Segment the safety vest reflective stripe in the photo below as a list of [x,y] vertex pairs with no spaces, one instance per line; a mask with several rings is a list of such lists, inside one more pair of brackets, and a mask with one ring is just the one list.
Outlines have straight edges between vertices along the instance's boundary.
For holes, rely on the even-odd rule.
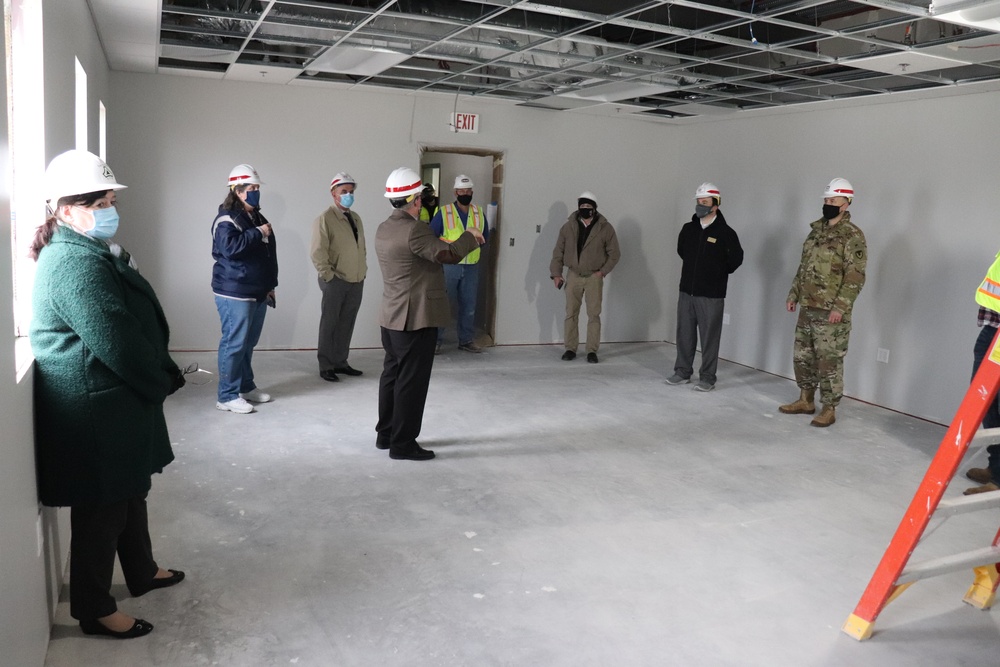
[[[467,228],[474,228],[482,231],[485,223],[485,214],[482,208],[474,205],[470,207],[465,227],[461,225],[461,220],[454,204],[447,204],[441,210],[444,224],[443,234],[440,238],[450,243],[458,239]],[[480,251],[478,247],[461,260],[460,264],[477,264],[480,257]]]
[[976,292],[976,303],[995,312],[1000,312],[1000,254],[998,254],[994,262],[991,266],[986,276]]

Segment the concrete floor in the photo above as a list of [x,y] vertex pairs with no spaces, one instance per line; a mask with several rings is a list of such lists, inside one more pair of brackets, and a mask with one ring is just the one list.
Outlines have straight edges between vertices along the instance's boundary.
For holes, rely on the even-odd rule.
[[[600,365],[560,361],[560,346],[494,348],[480,356],[449,350],[436,361],[421,443],[439,454],[432,462],[393,461],[374,447],[380,350],[356,350],[350,361],[366,375],[332,384],[319,380],[313,352],[266,352],[255,355],[258,383],[276,399],[248,417],[215,410],[215,383],[187,387],[167,401],[167,412],[177,460],[155,479],[150,499],[151,532],[160,565],[187,570],[186,582],[133,600],[122,585],[115,586],[123,610],[157,625],[151,636],[126,642],[84,637],[60,603],[46,666],[485,665],[539,666],[844,665],[983,665],[1000,663],[1000,612],[979,611],[962,603],[971,571],[916,583],[881,613],[874,638],[861,644],[841,633],[944,433],[943,427],[846,399],[832,429],[810,428],[809,417],[780,415],[775,408],[798,393],[792,381],[722,362],[718,390],[708,394],[664,385],[675,349],[666,343],[603,346]],[[950,519],[916,553],[923,558],[986,545],[997,530],[996,514],[985,512]],[[178,361],[215,369],[214,354],[176,354]],[[948,497],[970,485],[956,478]]]

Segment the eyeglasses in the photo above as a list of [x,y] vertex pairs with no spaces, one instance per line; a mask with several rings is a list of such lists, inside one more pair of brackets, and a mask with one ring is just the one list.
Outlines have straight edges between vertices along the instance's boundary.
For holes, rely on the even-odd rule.
[[[183,376],[186,376],[195,373],[203,373],[210,376],[214,374],[211,371],[200,369],[198,362],[193,362],[180,370]],[[207,384],[211,382],[211,378],[205,378],[204,381],[198,382],[186,378],[187,382],[195,386],[199,386]]]

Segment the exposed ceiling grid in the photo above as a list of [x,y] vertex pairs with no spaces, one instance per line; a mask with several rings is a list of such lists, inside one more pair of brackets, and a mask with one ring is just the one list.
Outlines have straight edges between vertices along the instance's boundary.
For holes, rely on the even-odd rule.
[[[301,81],[478,96],[554,110],[668,119],[723,114],[1000,80],[1000,16],[999,0],[946,0],[931,6],[916,0],[377,0],[128,0],[136,20],[113,20],[122,0],[89,0],[113,69],[148,71],[152,60],[160,72],[282,83]],[[159,43],[136,50],[158,29]]]

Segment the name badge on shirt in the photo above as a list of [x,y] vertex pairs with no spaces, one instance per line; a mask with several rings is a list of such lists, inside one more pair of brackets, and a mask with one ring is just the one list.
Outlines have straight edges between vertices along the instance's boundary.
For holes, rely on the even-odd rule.
[[716,238],[712,237],[708,237],[707,240],[707,242],[712,243],[716,243]]

